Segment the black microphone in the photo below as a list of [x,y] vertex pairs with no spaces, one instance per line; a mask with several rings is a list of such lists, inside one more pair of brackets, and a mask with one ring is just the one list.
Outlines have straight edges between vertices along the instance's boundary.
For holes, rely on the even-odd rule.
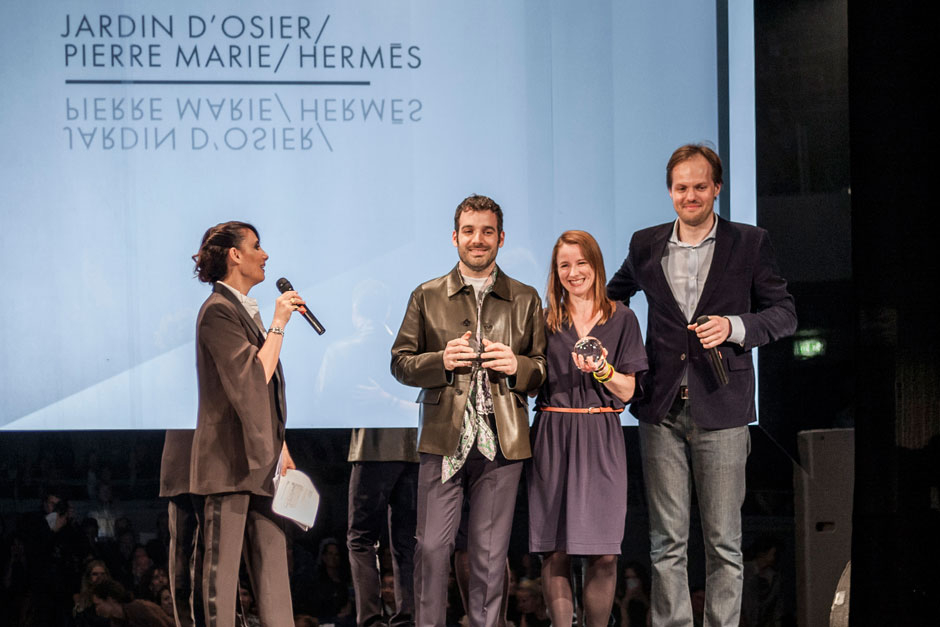
[[[728,375],[723,364],[720,353],[717,347],[706,350],[713,370],[718,380],[720,386],[728,385],[729,380]],[[710,321],[708,316],[702,315],[696,321],[696,325],[702,325]]]
[[[325,328],[310,311],[308,307],[304,306],[303,309],[298,311],[307,321],[319,335],[325,334]],[[289,280],[283,277],[277,280],[276,285],[281,293],[294,290],[294,289]]]

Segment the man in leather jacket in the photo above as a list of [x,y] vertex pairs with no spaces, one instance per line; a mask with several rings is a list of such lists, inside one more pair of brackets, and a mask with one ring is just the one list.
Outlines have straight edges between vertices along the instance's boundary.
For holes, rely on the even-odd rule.
[[469,498],[468,550],[471,562],[468,616],[472,627],[494,627],[498,621],[514,503],[523,460],[530,457],[527,393],[538,389],[545,377],[545,340],[542,304],[536,290],[506,276],[494,263],[504,239],[501,207],[488,197],[472,195],[458,205],[452,239],[460,260],[451,272],[415,288],[392,350],[392,374],[403,384],[423,388],[419,394],[419,473],[415,570],[416,623],[420,627],[445,625],[448,572],[465,491]]

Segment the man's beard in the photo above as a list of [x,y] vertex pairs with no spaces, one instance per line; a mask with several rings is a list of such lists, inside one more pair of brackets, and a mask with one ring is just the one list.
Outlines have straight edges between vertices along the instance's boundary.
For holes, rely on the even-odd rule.
[[481,272],[485,270],[495,261],[496,255],[493,249],[489,249],[486,256],[482,257],[479,261],[475,261],[470,256],[470,250],[467,250],[465,254],[460,255],[460,259],[467,268],[474,272]]

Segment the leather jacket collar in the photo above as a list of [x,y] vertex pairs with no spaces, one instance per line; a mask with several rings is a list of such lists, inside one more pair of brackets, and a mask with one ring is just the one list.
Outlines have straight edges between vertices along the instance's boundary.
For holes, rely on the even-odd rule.
[[[492,294],[504,300],[511,300],[511,291],[509,279],[505,273],[496,265],[496,280],[492,289]],[[469,287],[463,280],[457,264],[447,276],[446,286],[448,298],[453,298],[456,294]]]

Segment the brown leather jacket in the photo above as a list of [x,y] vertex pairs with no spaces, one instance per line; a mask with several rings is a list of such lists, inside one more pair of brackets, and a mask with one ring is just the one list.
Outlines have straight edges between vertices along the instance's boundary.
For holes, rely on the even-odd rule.
[[[449,274],[424,283],[414,290],[392,350],[391,373],[403,384],[422,388],[417,400],[420,405],[418,452],[442,455],[454,454],[457,446],[470,382],[470,368],[460,368],[452,372],[444,371],[443,352],[447,342],[476,327],[477,310],[473,288],[465,285],[456,266]],[[517,373],[511,377],[490,371],[497,433],[501,452],[507,459],[516,460],[531,457],[527,393],[539,388],[545,377],[545,334],[541,300],[535,289],[510,278],[498,269],[496,281],[482,308],[482,325],[484,338],[508,345],[517,357]]]

